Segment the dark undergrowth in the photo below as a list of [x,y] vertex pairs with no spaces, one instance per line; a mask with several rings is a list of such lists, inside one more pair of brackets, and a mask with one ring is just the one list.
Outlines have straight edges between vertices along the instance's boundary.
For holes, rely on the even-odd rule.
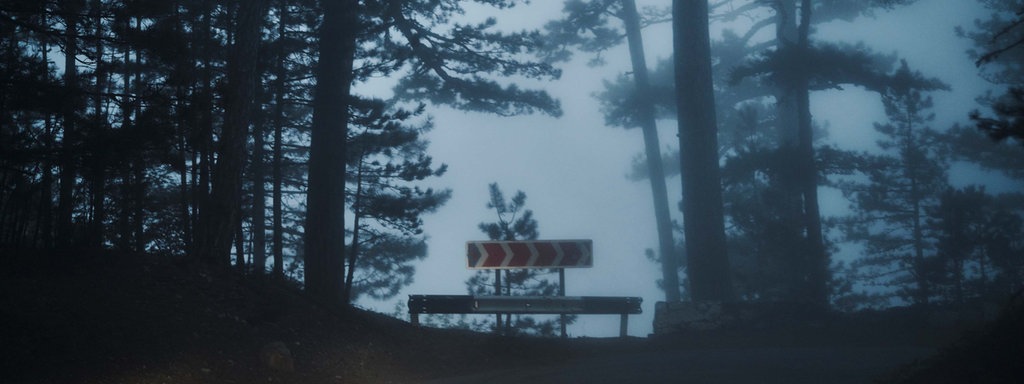
[[879,382],[893,384],[937,384],[972,383],[1001,384],[1024,383],[1024,291],[1019,291],[1007,304],[996,321],[962,335],[960,339],[945,347],[936,355],[901,368],[890,377]]
[[[413,328],[406,322],[363,310],[318,305],[289,284],[241,276],[233,272],[146,255],[78,252],[47,262],[51,255],[35,257],[31,262],[12,263],[0,273],[0,383],[257,383],[261,382],[310,383],[400,383],[517,364],[549,362],[570,356],[555,341],[511,339],[461,331]],[[273,342],[283,343],[292,355],[294,370],[275,370],[261,360],[261,349]]]
[[[411,327],[407,322],[368,311],[316,304],[292,284],[247,276],[198,264],[182,263],[168,257],[122,253],[76,251],[61,255],[37,254],[18,259],[11,257],[0,273],[0,383],[371,383],[406,383],[491,370],[561,363],[594,355],[690,348],[917,345],[931,347],[947,346],[938,355],[903,368],[883,381],[889,383],[1022,383],[1024,311],[1020,298],[994,323],[959,337],[959,329],[931,329],[910,324],[888,328],[884,319],[845,321],[826,328],[708,332],[644,339],[552,339],[500,337],[475,332]],[[283,343],[294,359],[293,370],[276,370],[261,359],[261,350],[271,343]]]

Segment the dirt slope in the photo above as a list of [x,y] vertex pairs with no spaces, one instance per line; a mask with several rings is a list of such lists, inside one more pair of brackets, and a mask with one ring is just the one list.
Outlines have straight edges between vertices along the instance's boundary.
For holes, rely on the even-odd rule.
[[[54,269],[36,264],[20,265],[0,272],[0,315],[4,325],[0,329],[0,383],[254,383],[258,382],[333,383],[398,383],[503,366],[510,360],[522,365],[567,355],[555,341],[504,339],[466,332],[416,329],[397,319],[357,310],[327,309],[313,304],[299,291],[286,285],[256,282],[227,272],[182,265],[149,256],[100,254],[79,256],[73,264]],[[274,342],[282,342],[293,356],[293,371],[271,369],[261,358],[261,349]]]
[[[628,355],[703,356],[716,350],[734,350],[741,354],[766,348],[805,349],[810,348],[939,347],[956,337],[918,327],[892,327],[859,321],[836,328],[766,332],[762,330],[695,334],[649,339],[568,339],[505,338],[471,332],[415,328],[403,321],[366,311],[324,307],[313,303],[298,290],[285,284],[257,281],[232,273],[151,256],[106,253],[69,255],[73,262],[54,267],[39,262],[47,257],[34,256],[32,262],[8,264],[0,272],[0,383],[370,383],[412,383],[447,377],[483,377],[492,372],[510,371],[545,372]],[[984,378],[993,374],[1004,382],[1024,382],[1021,376],[1021,319],[1019,311],[979,337],[949,348],[943,354],[887,376],[892,383],[935,382],[936,378]],[[273,354],[268,366],[267,348],[272,352],[283,346],[292,357],[290,367],[279,364],[279,354]]]

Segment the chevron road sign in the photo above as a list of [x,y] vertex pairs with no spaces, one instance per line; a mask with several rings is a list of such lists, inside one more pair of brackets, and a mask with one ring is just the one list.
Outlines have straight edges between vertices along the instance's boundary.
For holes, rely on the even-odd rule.
[[526,268],[588,268],[593,266],[592,253],[593,245],[591,240],[536,240],[532,241],[467,241],[467,268],[472,269],[503,269]]

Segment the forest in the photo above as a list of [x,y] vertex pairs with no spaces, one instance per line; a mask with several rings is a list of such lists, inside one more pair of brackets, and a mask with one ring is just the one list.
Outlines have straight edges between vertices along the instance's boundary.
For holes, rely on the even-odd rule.
[[[819,27],[838,21],[852,22],[911,5],[916,0],[737,0],[637,2],[633,0],[567,0],[536,29],[498,28],[502,13],[527,1],[256,0],[2,0],[0,8],[0,259],[64,263],[86,249],[148,254],[296,284],[319,303],[345,306],[361,298],[391,300],[413,281],[417,265],[429,255],[423,217],[442,210],[458,189],[434,187],[454,170],[435,160],[426,134],[452,128],[435,124],[431,114],[439,108],[516,119],[523,115],[562,116],[564,103],[544,89],[582,60],[599,66],[612,49],[628,50],[630,71],[603,79],[603,89],[585,102],[598,104],[606,125],[639,131],[644,141],[632,175],[650,195],[621,197],[652,210],[657,242],[646,253],[658,265],[659,300],[801,302],[840,312],[906,306],[967,312],[1001,303],[1024,287],[1024,194],[959,182],[950,169],[963,164],[1016,187],[1024,182],[1021,161],[1024,142],[1024,5],[1018,0],[973,0],[987,17],[963,22],[956,35],[974,47],[964,54],[990,89],[956,125],[937,126],[932,95],[960,90],[912,66],[896,52],[875,51],[870,45],[831,41],[818,35]],[[877,138],[875,150],[850,149],[824,142],[827,126],[812,115],[812,95],[849,89],[867,90],[884,108],[884,119],[864,129]],[[507,200],[496,182],[484,204],[499,220],[479,224],[479,236],[497,240],[537,239],[537,223],[520,190]],[[551,294],[555,284],[540,272],[505,275],[505,292]],[[648,64],[644,41],[648,27],[672,25],[672,55]],[[823,215],[821,191],[839,191],[850,207],[843,216]],[[357,89],[379,79],[389,79],[389,98],[368,96]],[[492,275],[478,275],[465,282],[470,293],[493,286]],[[678,143],[663,143],[657,125],[670,125]],[[550,335],[550,325],[525,321],[519,325]],[[482,7],[496,17],[471,18]],[[651,263],[641,256],[630,263]]]

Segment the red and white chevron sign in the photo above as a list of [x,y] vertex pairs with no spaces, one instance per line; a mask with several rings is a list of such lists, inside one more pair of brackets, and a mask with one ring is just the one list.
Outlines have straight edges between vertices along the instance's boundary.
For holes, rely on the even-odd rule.
[[592,267],[592,240],[537,240],[533,241],[467,241],[467,268],[472,269],[502,269],[525,268],[587,268]]

